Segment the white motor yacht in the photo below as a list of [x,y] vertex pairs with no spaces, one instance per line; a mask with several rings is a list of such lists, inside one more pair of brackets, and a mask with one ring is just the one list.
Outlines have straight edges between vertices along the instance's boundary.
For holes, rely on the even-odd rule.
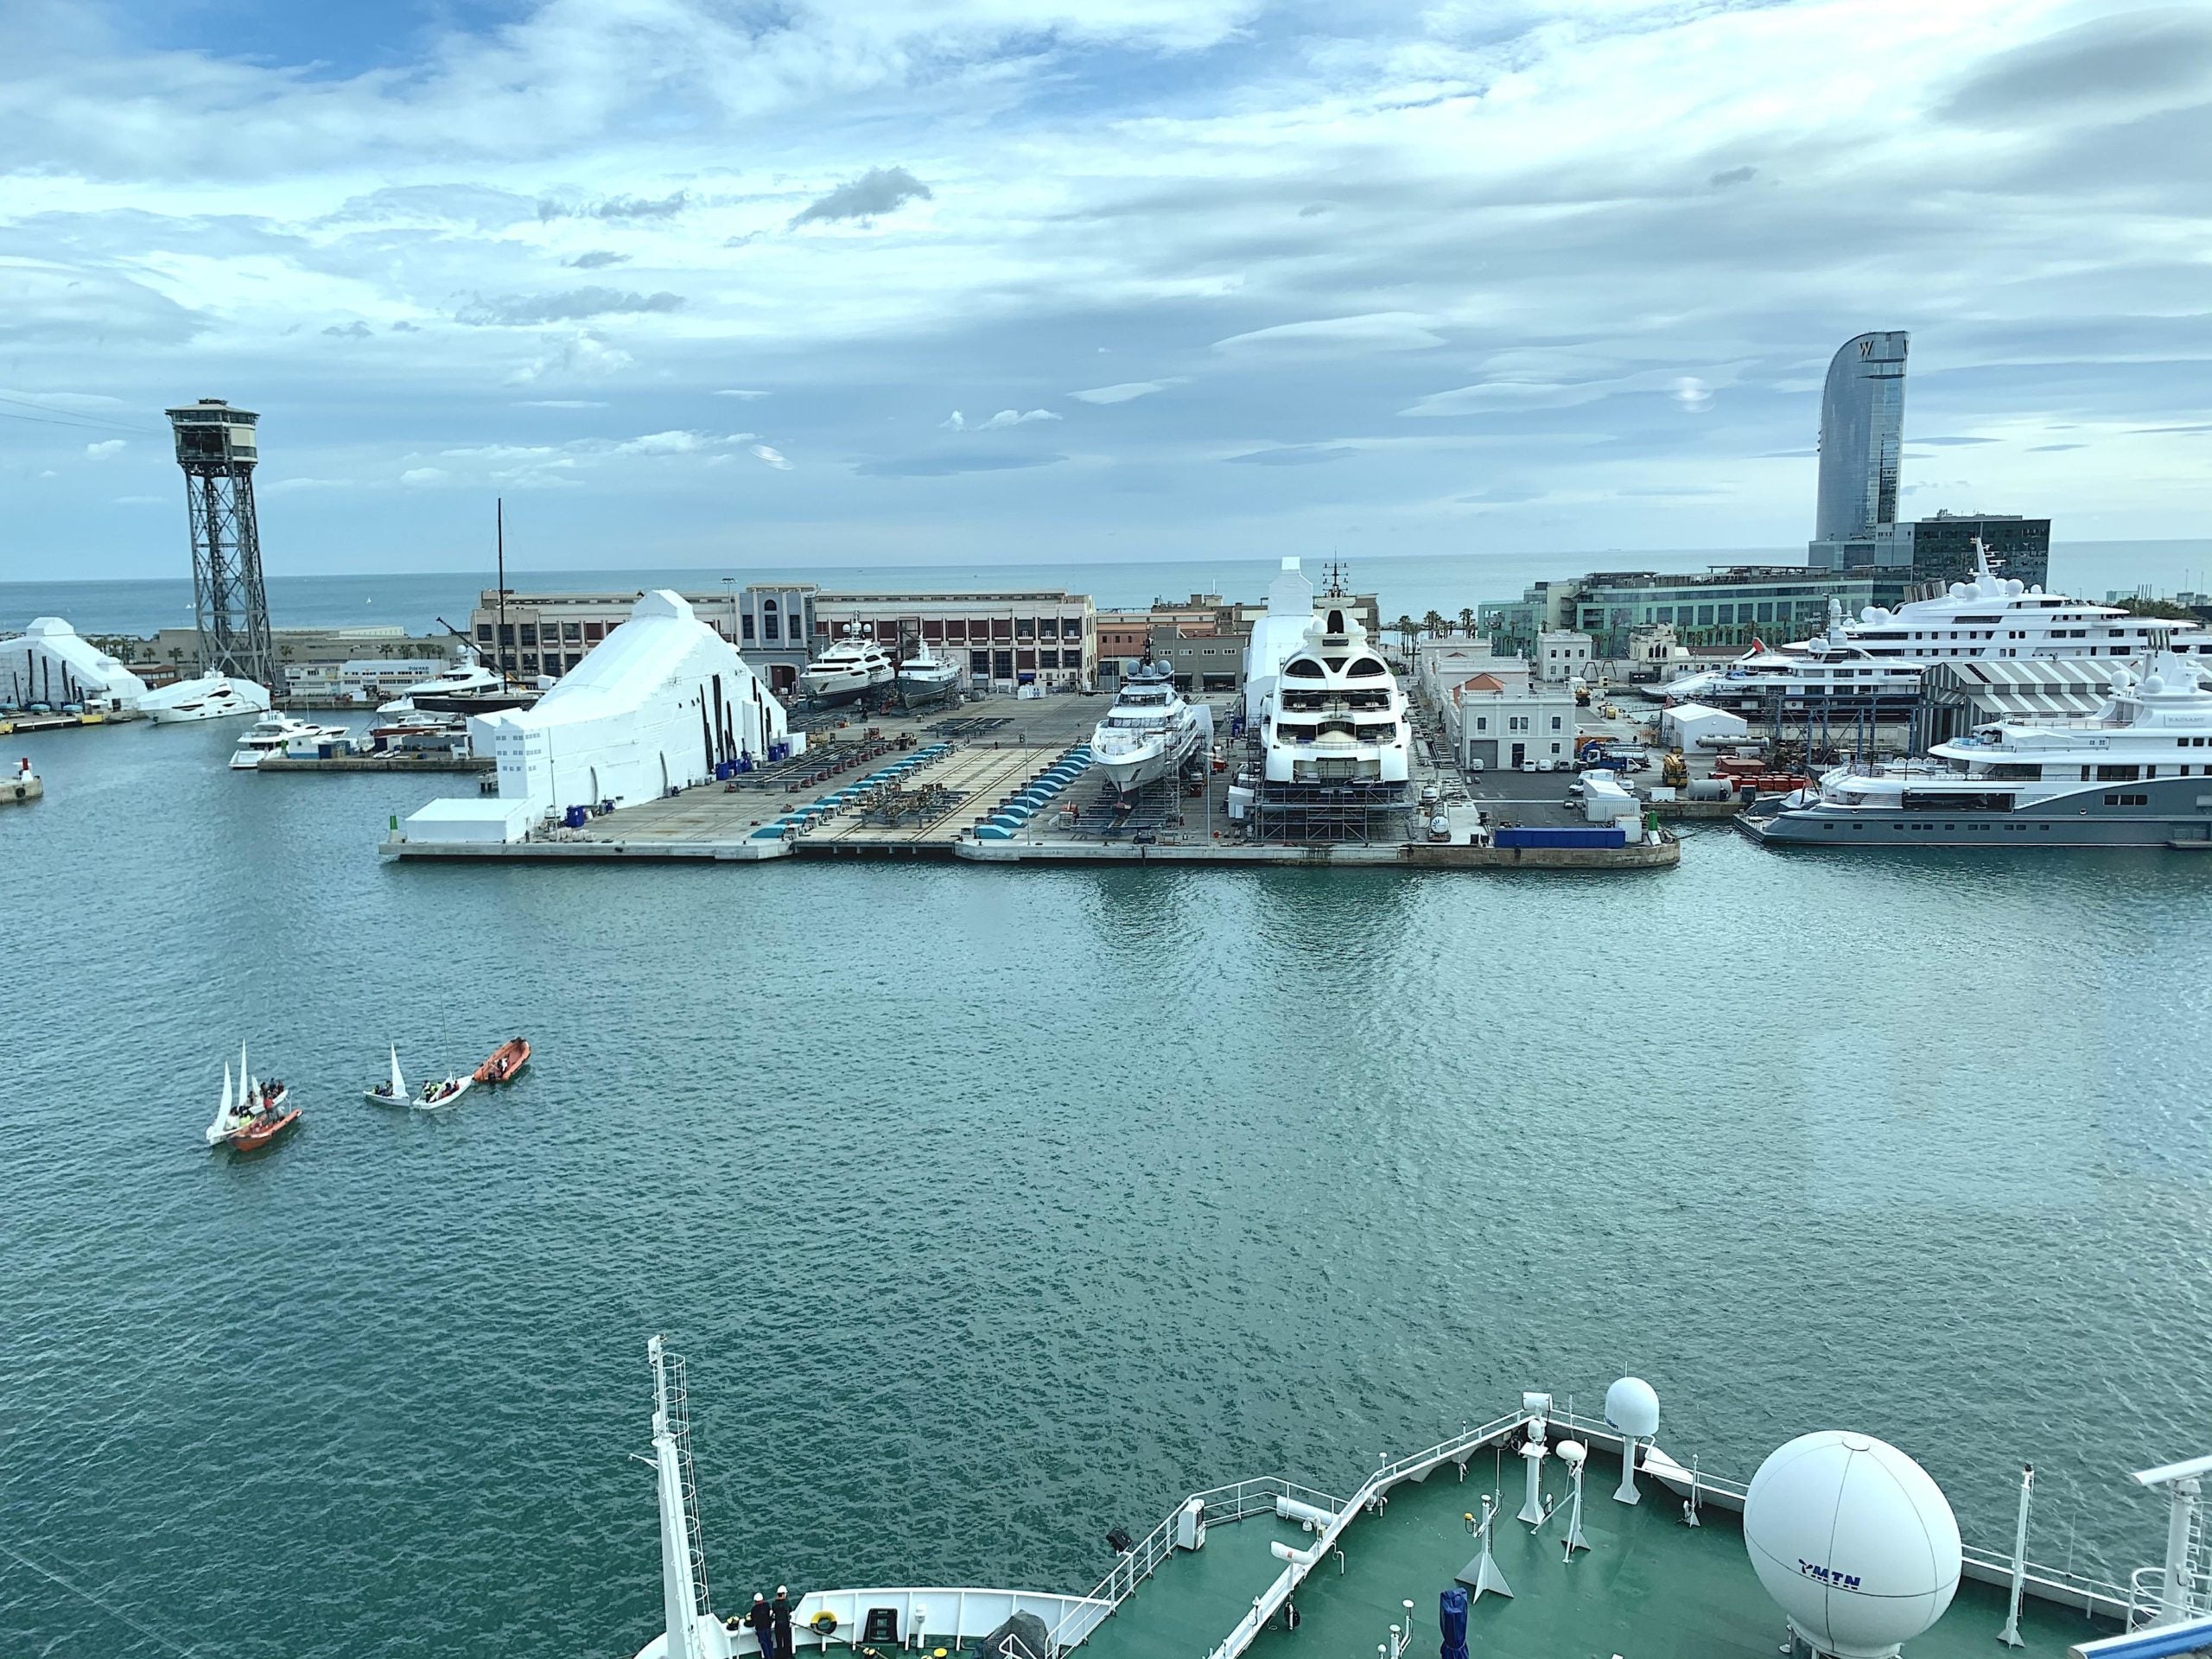
[[460,697],[474,699],[498,696],[506,690],[499,674],[486,666],[472,650],[433,677],[405,688],[399,696],[378,706],[378,713],[387,715],[408,715],[418,711],[418,700]]
[[1274,690],[1263,700],[1260,718],[1264,752],[1264,779],[1269,785],[1405,785],[1410,776],[1411,733],[1407,699],[1389,668],[1369,643],[1365,629],[1354,611],[1325,595],[1300,648],[1282,664]]
[[1985,550],[1977,543],[1975,575],[1933,598],[1907,602],[1894,610],[1868,606],[1855,621],[1846,621],[1840,603],[1830,601],[1828,626],[1822,634],[1774,648],[1755,640],[1753,650],[1730,664],[1672,681],[1660,693],[1669,702],[1697,702],[1737,713],[1764,713],[1778,701],[1787,711],[1820,706],[1838,712],[1910,713],[1924,669],[1937,663],[1974,659],[2132,658],[2154,649],[2157,639],[2178,654],[2196,656],[2208,651],[2207,630],[2196,622],[2135,617],[2117,607],[2054,594],[1992,573]]
[[1171,665],[1153,657],[1148,645],[1143,657],[1127,676],[1116,699],[1095,730],[1090,745],[1096,766],[1125,796],[1157,779],[1173,777],[1200,743],[1211,741],[1211,709],[1188,702],[1173,683]]
[[149,692],[138,701],[138,709],[156,725],[219,719],[266,713],[272,706],[269,690],[253,681],[226,676],[211,676],[188,680]]
[[925,643],[916,645],[915,653],[899,664],[896,685],[909,705],[942,698],[957,693],[960,688],[961,671],[951,662],[935,654]]
[[1781,798],[1775,810],[1739,819],[1747,831],[1764,842],[1858,848],[1942,845],[1980,849],[2059,846],[2212,847],[2212,698],[2191,658],[2163,649],[2146,658],[2140,671],[2122,668],[2096,717],[2081,721],[1993,722],[1955,741],[1935,744],[1927,757],[1881,765],[1833,767],[1809,789]]
[[325,743],[347,739],[351,735],[344,727],[317,725],[280,712],[270,712],[263,715],[240,736],[228,762],[230,769],[256,769],[269,755],[298,754],[314,756]]
[[866,631],[857,633],[850,632],[808,664],[798,681],[800,692],[817,704],[832,705],[856,701],[874,689],[893,683],[899,670],[893,654]]

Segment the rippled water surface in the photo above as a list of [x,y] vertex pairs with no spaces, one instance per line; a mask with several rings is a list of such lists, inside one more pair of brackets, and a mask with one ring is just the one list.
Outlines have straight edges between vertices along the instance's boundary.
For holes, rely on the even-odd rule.
[[[221,769],[233,731],[135,728],[37,739],[48,800],[0,812],[9,995],[0,1018],[0,1652],[11,1656],[628,1654],[658,1623],[643,1340],[658,1329],[690,1357],[711,1576],[725,1602],[776,1581],[1090,1584],[1112,1522],[1141,1529],[1192,1486],[1276,1469],[1347,1491],[1373,1463],[1544,1385],[1588,1405],[1624,1370],[1658,1385],[1669,1448],[1742,1476],[1780,1439],[1819,1425],[1864,1427],[1919,1454],[1980,1538],[2005,1535],[2018,1460],[2038,1464],[2037,1554],[2126,1568],[2155,1553],[2161,1524],[2124,1471],[2210,1448],[2206,962],[2212,863],[2151,855],[1818,861],[1701,834],[1675,873],[1612,879],[806,865],[741,868],[380,867],[373,839],[435,788],[406,778],[255,777]],[[256,1160],[204,1149],[223,1058],[243,1038],[308,1109],[304,1131]],[[414,1072],[471,1062],[516,1030],[538,1046],[525,1082],[427,1117],[361,1103],[391,1039]]]

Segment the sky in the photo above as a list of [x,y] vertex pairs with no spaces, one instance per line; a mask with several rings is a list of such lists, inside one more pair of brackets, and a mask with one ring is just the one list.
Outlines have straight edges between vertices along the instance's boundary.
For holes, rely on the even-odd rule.
[[1811,534],[1819,383],[1832,353],[1864,329],[1910,332],[1903,508],[2047,514],[2061,541],[2205,535],[2212,482],[2212,10],[2044,0],[1437,0],[1427,6],[1263,4],[1255,0],[5,0],[0,22],[0,576],[183,575],[186,515],[161,409],[213,395],[262,412],[259,516],[270,571],[450,569],[488,558],[494,497],[505,499],[511,550],[533,569],[959,563],[1785,547]]

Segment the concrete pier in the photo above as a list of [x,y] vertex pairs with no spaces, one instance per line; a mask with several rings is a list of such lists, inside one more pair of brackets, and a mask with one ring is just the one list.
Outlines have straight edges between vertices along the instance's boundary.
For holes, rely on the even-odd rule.
[[[1503,775],[1446,810],[1453,827],[1450,843],[1427,841],[1423,812],[1408,812],[1403,833],[1370,842],[1259,842],[1245,840],[1228,815],[1229,772],[1207,773],[1198,794],[1159,793],[1141,834],[1069,829],[1060,823],[1060,806],[1076,807],[1094,827],[1103,781],[1084,774],[1009,839],[978,838],[976,830],[1087,737],[1109,703],[1106,698],[1060,695],[1036,700],[995,699],[917,715],[855,715],[849,727],[816,730],[809,753],[791,766],[741,779],[734,789],[710,784],[590,818],[581,828],[539,828],[522,842],[428,844],[391,836],[378,846],[385,857],[442,859],[761,861],[787,858],[918,857],[1029,866],[1139,865],[1230,868],[1357,868],[1497,872],[1519,870],[1649,871],[1678,864],[1681,846],[1673,839],[1618,849],[1502,848],[1467,842],[1479,810],[1496,822],[1548,824],[1580,822],[1561,798],[1569,778]],[[804,823],[777,827],[799,810],[839,793],[887,763],[938,744],[950,749],[898,781],[855,795]],[[1432,781],[1457,791],[1460,780],[1426,758],[1414,789]]]

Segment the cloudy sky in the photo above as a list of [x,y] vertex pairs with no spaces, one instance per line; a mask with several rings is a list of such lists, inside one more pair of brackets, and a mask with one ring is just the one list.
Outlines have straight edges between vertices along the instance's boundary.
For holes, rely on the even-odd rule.
[[1184,0],[7,0],[0,5],[0,456],[10,575],[181,574],[184,512],[158,410],[213,394],[263,410],[262,516],[272,569],[450,569],[483,558],[496,493],[531,565],[804,564],[1784,546],[1810,534],[1817,385],[1829,353],[1863,328],[1910,330],[1906,506],[2049,512],[2062,538],[2202,536],[2212,521],[2212,8],[1942,0],[1440,0],[1422,8]]

